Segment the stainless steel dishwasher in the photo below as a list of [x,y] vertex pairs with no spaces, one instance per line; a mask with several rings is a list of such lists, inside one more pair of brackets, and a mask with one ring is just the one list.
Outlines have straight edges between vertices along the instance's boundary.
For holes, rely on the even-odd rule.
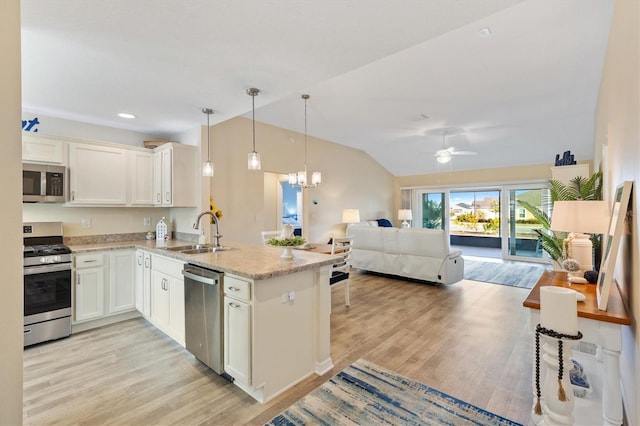
[[223,273],[190,264],[185,264],[182,273],[184,277],[185,301],[185,337],[186,349],[202,362],[219,374],[223,374],[223,315],[221,299],[222,295],[222,285]]

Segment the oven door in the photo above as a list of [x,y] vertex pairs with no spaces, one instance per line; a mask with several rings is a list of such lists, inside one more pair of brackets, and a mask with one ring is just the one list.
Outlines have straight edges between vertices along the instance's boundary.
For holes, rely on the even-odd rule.
[[27,325],[71,315],[71,263],[57,264],[24,267],[24,324]]

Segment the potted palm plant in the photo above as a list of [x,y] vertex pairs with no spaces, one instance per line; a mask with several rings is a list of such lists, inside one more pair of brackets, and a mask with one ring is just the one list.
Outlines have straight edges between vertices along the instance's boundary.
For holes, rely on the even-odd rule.
[[[550,190],[550,200],[552,204],[556,201],[587,200],[602,200],[602,172],[597,172],[588,178],[580,176],[571,179],[569,183],[565,183],[558,180],[549,180]],[[518,201],[519,204],[533,215],[536,220],[542,225],[542,229],[535,229],[543,249],[548,253],[552,260],[560,264],[563,256],[563,240],[567,237],[567,233],[554,231],[550,230],[551,220],[550,216],[539,208],[526,201]],[[590,238],[593,245],[595,256],[594,266],[599,267],[601,238],[600,234],[592,234]]]

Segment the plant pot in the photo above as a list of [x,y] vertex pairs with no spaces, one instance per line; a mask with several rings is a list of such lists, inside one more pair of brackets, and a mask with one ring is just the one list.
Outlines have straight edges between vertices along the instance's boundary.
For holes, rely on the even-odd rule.
[[283,251],[280,257],[284,259],[293,259],[294,257],[293,252],[293,248],[291,247],[283,247]]

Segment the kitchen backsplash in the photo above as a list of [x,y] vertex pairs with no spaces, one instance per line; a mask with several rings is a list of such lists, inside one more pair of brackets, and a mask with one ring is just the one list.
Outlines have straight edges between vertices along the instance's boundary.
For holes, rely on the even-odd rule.
[[[122,242],[129,241],[144,240],[146,236],[146,232],[138,232],[136,233],[110,234],[64,237],[64,244],[72,246],[87,244],[96,244],[114,242]],[[197,242],[198,235],[194,234],[177,232],[172,232],[171,239],[177,239],[182,241]],[[155,232],[154,234],[154,240],[155,238]]]

